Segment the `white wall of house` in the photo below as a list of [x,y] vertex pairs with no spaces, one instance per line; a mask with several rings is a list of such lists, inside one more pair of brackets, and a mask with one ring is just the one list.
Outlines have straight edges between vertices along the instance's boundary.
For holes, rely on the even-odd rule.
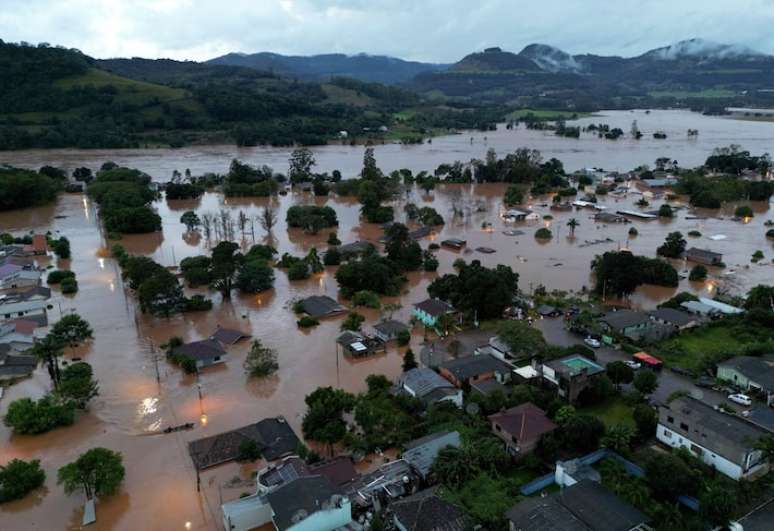
[[348,498],[342,498],[338,507],[334,507],[326,510],[319,510],[287,529],[287,531],[331,531],[338,528],[346,526],[352,522],[351,508],[351,504]]
[[[754,466],[745,472],[743,466],[733,462],[717,454],[713,451],[684,437],[663,424],[659,424],[657,430],[657,439],[661,442],[674,448],[685,447],[694,455],[699,458],[708,465],[712,466],[722,473],[735,480],[737,480],[754,475],[768,466],[760,458],[760,452],[749,452],[746,457],[747,463],[759,461],[759,464]],[[699,448],[702,452],[697,452],[695,448]]]
[[260,527],[272,521],[273,513],[271,507],[265,497],[257,495],[253,495],[222,504],[223,522],[224,528],[228,531],[248,531],[255,528]]
[[462,408],[463,404],[463,394],[461,390],[459,390],[454,394],[440,400],[443,401],[449,401],[455,404],[458,408]]

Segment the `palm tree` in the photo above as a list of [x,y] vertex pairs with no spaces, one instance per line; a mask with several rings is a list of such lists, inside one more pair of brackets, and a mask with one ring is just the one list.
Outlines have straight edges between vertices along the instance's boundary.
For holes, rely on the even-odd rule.
[[567,226],[570,228],[571,236],[574,236],[574,234],[576,227],[580,225],[576,218],[572,218],[567,222]]

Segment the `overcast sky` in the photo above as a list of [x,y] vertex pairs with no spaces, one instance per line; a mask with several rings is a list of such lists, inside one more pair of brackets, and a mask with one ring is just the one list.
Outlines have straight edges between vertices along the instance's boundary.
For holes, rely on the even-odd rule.
[[383,54],[420,61],[454,62],[470,52],[493,46],[516,52],[529,43],[538,42],[556,46],[570,53],[612,54],[629,56],[692,37],[746,46],[774,54],[774,0],[0,0],[0,39],[7,41],[45,42],[77,48],[94,57],[141,57],[204,60],[233,51],[248,52],[266,51],[304,55],[330,52]]

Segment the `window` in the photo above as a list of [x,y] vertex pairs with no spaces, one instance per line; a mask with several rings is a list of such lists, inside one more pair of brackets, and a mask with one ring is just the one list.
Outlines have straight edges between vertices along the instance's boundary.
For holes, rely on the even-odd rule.
[[220,361],[221,357],[219,356],[215,356],[217,357],[214,357],[213,361],[218,362],[216,361]]
[[668,415],[667,420],[670,424],[673,423],[674,423],[674,417],[670,416],[669,417]]
[[664,437],[668,439],[671,439],[672,437],[672,432],[668,430],[664,430]]
[[497,424],[495,424],[495,427],[496,431],[500,432],[502,431],[500,426]]
[[680,428],[686,431],[690,431],[689,428],[689,426],[685,423],[680,422]]
[[703,449],[696,445],[692,444],[690,447],[691,451],[697,455],[700,456],[702,456],[704,452]]

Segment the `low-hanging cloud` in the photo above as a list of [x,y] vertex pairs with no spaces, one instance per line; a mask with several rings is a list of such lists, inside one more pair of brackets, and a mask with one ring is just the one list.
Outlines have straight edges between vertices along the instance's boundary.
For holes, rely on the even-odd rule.
[[45,42],[77,48],[97,58],[142,56],[202,60],[233,51],[248,52],[266,51],[303,55],[332,52],[384,54],[421,61],[451,62],[489,45],[515,51],[535,41],[556,46],[572,54],[587,53],[629,56],[692,37],[740,45],[774,54],[774,2],[763,0],[589,0],[423,0],[117,0],[0,0],[0,38],[7,41]]

